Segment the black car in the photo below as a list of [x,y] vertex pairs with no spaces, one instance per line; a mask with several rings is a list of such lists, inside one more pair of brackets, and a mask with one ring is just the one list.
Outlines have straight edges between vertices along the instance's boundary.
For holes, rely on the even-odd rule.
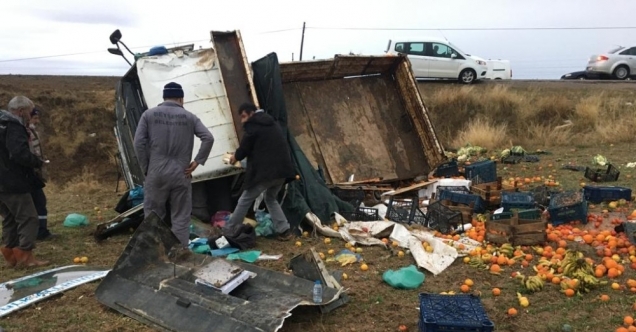
[[[612,80],[613,78],[609,75],[604,75],[596,74],[585,71],[575,71],[577,72],[572,72],[561,76],[561,80]],[[636,79],[636,75],[632,75],[631,77],[627,78],[627,80],[634,79]]]

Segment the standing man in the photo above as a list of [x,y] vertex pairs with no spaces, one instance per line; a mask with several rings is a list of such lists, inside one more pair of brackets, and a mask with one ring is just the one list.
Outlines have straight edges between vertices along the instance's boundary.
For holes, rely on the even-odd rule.
[[[164,102],[155,107],[144,112],[141,117],[135,134],[134,143],[135,150],[141,167],[146,175],[144,186],[144,213],[146,218],[154,211],[160,218],[165,219],[166,215],[166,203],[170,203],[172,231],[179,240],[183,249],[187,249],[189,244],[189,230],[192,207],[191,181],[192,173],[198,166],[205,163],[210,153],[214,140],[213,136],[197,116],[184,109],[184,92],[180,84],[172,82],[165,85],[163,92]],[[191,161],[195,135],[202,143],[195,159]]]
[[[47,217],[48,213],[47,208],[47,200],[44,192],[43,187],[47,181],[47,173],[46,166],[44,163],[42,167],[35,169],[35,173],[41,182],[41,184],[35,187],[31,194],[37,213],[38,213],[39,225],[37,236],[37,240],[48,240],[57,236],[57,234],[52,234],[47,227]],[[29,130],[31,146],[31,150],[40,160],[45,160],[42,150],[42,144],[41,139],[36,127],[39,123],[39,109],[34,108],[30,115],[31,115]]]
[[265,192],[264,200],[273,222],[275,230],[278,234],[279,240],[284,241],[291,239],[293,235],[290,230],[290,226],[277,199],[278,194],[285,183],[295,178],[295,171],[286,139],[281,128],[273,117],[249,103],[242,104],[238,111],[243,124],[244,134],[239,147],[230,159],[230,165],[247,158],[246,173],[243,188],[244,190],[226,227],[230,229],[242,223],[250,207],[261,193]]
[[12,98],[8,105],[8,111],[0,111],[0,214],[3,218],[2,227],[2,245],[0,249],[9,266],[45,266],[49,262],[36,260],[33,254],[38,228],[38,215],[30,194],[38,180],[33,169],[42,167],[43,161],[31,152],[29,144],[29,135],[27,129],[30,119],[30,114],[34,107],[32,101],[22,95]]

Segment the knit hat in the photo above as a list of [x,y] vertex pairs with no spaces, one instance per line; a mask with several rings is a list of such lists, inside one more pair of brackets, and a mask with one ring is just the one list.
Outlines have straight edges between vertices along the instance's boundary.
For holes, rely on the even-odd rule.
[[174,82],[170,82],[164,86],[163,94],[163,98],[166,99],[179,98],[183,98],[184,96],[184,92],[181,86],[181,85],[178,84]]
[[32,117],[40,114],[40,111],[36,108],[35,108],[31,111],[30,116]]

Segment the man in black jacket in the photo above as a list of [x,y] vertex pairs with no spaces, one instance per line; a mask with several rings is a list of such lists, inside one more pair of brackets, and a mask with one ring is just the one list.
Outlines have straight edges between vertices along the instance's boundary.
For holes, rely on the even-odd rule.
[[38,215],[30,193],[39,184],[34,169],[42,166],[43,161],[31,152],[29,144],[29,136],[27,128],[34,105],[29,99],[23,96],[16,96],[8,103],[8,111],[0,111],[0,214],[3,218],[2,227],[2,245],[0,249],[9,266],[45,266],[49,262],[36,260],[32,253],[38,230]]
[[230,165],[247,158],[246,174],[244,181],[243,192],[231,217],[225,228],[231,229],[240,225],[243,221],[250,207],[259,196],[264,192],[264,200],[274,225],[274,229],[279,236],[280,240],[286,241],[292,238],[289,224],[276,197],[283,186],[287,181],[295,178],[295,172],[287,142],[282,130],[274,118],[252,104],[246,103],[240,106],[239,111],[243,125],[244,134],[239,147],[230,159]]

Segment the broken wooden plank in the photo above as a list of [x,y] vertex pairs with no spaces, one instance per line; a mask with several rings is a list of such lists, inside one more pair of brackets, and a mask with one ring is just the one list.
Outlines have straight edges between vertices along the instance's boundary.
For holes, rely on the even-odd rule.
[[384,179],[377,177],[379,178],[374,178],[363,180],[354,181],[348,182],[341,182],[334,184],[338,186],[344,185],[348,185],[365,184],[377,183],[383,180]]
[[405,193],[423,188],[428,186],[438,181],[436,180],[432,181],[418,183],[407,187],[400,188],[394,191],[394,192],[384,194],[387,196],[392,196],[399,195]]

